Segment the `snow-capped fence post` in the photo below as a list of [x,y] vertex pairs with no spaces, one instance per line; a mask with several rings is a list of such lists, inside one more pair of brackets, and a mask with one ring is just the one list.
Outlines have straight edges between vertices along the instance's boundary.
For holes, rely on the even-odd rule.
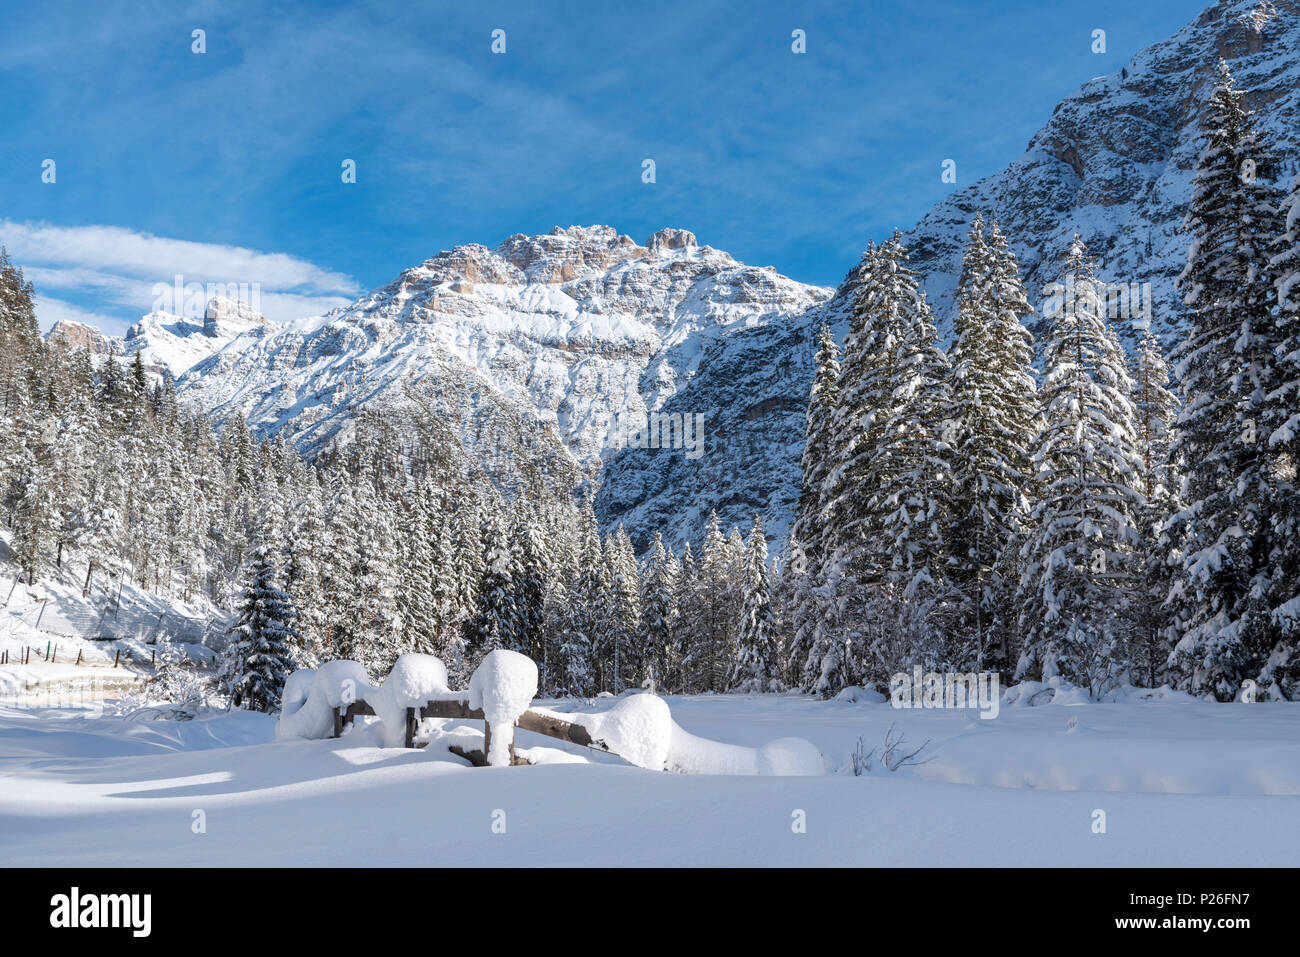
[[[506,739],[505,751],[507,756],[507,763],[512,766],[516,764],[517,760],[514,741],[514,722],[497,724],[497,735]],[[485,718],[484,727],[484,750],[490,764],[493,756],[493,722]]]
[[484,748],[487,764],[494,766],[508,766],[517,762],[514,747],[514,726],[519,717],[527,711],[538,690],[538,676],[536,664],[524,654],[504,649],[496,649],[487,654],[471,676],[468,705],[482,712],[485,724]]
[[353,723],[356,717],[363,715],[370,716],[376,715],[373,707],[364,700],[357,700],[352,702],[345,707],[337,706],[333,708],[333,738],[340,738],[344,725]]

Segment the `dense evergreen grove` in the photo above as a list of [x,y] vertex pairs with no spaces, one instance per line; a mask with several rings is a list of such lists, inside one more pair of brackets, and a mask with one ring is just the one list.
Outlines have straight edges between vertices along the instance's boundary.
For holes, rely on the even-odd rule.
[[1034,368],[1035,350],[1022,321],[1032,312],[1004,236],[977,218],[966,246],[954,320],[955,340],[945,356],[935,348],[931,315],[897,238],[867,251],[856,276],[859,292],[842,353],[827,329],[822,331],[809,409],[803,493],[783,589],[790,596],[791,670],[804,690],[830,693],[848,684],[886,685],[889,675],[917,664],[942,671],[1000,670],[1007,679],[1060,679],[1100,694],[1120,683],[1164,684],[1224,700],[1300,696],[1300,449],[1300,185],[1286,198],[1275,188],[1276,161],[1259,140],[1225,64],[1220,67],[1186,226],[1191,236],[1188,265],[1180,280],[1189,332],[1167,362],[1151,330],[1135,323],[1135,355],[1126,356],[1085,244],[1076,236],[1044,307],[1050,330]]
[[278,439],[257,439],[237,416],[220,427],[180,406],[171,381],[155,383],[138,359],[99,358],[41,338],[23,273],[0,253],[0,505],[21,572],[31,583],[74,561],[89,579],[121,576],[175,597],[201,596],[232,614],[223,685],[236,705],[274,709],[286,672],[332,658],[357,658],[379,677],[406,650],[438,654],[460,681],[490,649],[518,649],[537,660],[544,693],[586,695],[641,686],[676,692],[801,690],[829,694],[852,684],[884,688],[898,670],[1000,671],[1007,680],[1060,678],[1100,694],[1120,682],[1173,686],[1219,698],[1300,696],[1300,184],[1286,197],[1225,67],[1209,113],[1188,227],[1193,239],[1183,279],[1189,333],[1167,360],[1150,329],[1139,329],[1132,357],[1123,350],[1085,244],[1075,237],[1044,310],[1051,332],[1038,351],[1023,323],[1033,312],[1005,235],[976,218],[965,249],[951,348],[940,347],[934,319],[898,235],[868,250],[853,276],[857,295],[844,344],[824,327],[818,338],[798,515],[774,562],[759,517],[746,537],[711,520],[702,541],[674,555],[658,534],[640,559],[622,528],[602,536],[590,502],[534,481],[507,493],[456,455],[438,422],[402,429],[375,412],[359,414],[351,439],[308,462]]

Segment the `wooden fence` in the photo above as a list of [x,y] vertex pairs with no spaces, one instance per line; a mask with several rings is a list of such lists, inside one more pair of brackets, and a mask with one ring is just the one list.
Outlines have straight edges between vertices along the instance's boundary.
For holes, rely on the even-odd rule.
[[[475,766],[486,766],[494,732],[483,711],[469,706],[468,696],[457,698],[435,699],[418,708],[410,707],[406,709],[404,746],[414,748],[419,719],[426,718],[480,720],[484,722],[484,749],[467,751],[454,745],[449,750],[467,759]],[[586,728],[550,712],[540,712],[529,708],[510,727],[497,729],[495,734],[508,734],[510,738],[509,751],[511,765],[528,763],[515,754],[514,727],[571,743],[612,754],[616,753],[602,741],[593,738]],[[365,701],[356,701],[345,707],[334,707],[334,737],[338,738],[342,733],[344,725],[353,723],[357,715],[375,715],[373,708]]]

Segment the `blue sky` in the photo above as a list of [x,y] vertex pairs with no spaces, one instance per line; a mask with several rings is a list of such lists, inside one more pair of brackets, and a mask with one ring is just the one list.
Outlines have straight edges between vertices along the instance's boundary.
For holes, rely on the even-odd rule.
[[[0,239],[37,284],[41,322],[78,317],[116,333],[149,309],[154,282],[259,282],[264,312],[278,320],[323,311],[454,245],[474,241],[493,247],[509,234],[546,232],[555,225],[608,223],[640,242],[665,225],[691,229],[704,242],[803,281],[835,285],[871,239],[912,224],[953,186],[940,181],[942,160],[956,160],[959,187],[1000,169],[1020,154],[1058,101],[1091,77],[1116,71],[1139,49],[1171,34],[1201,11],[1200,0],[1069,0],[1065,2],[673,2],[367,3],[50,3],[8,6],[0,36],[0,98],[6,113],[0,144]],[[357,162],[357,183],[340,182],[342,160]],[[1107,53],[1091,52],[1093,29],[1105,29]],[[492,30],[505,30],[506,53],[491,53]],[[191,52],[194,29],[206,31],[206,54]],[[645,158],[655,159],[657,183],[641,182]],[[806,31],[806,54],[790,50],[795,28]],[[55,160],[55,183],[40,181],[45,159]]]

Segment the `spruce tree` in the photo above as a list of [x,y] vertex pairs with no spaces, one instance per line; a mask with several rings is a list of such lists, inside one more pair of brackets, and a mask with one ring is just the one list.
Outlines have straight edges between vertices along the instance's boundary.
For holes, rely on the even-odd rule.
[[517,632],[516,579],[518,571],[500,508],[496,502],[488,501],[481,525],[481,541],[483,549],[482,576],[478,592],[478,608],[468,622],[465,635],[468,664],[471,672],[490,651],[505,648],[511,650]]
[[947,586],[946,535],[951,512],[952,465],[944,429],[948,403],[947,390],[948,362],[939,346],[932,316],[915,274],[906,267],[906,252],[897,234],[881,247],[881,266],[886,267],[892,283],[887,291],[891,322],[897,325],[890,338],[889,372],[882,383],[882,401],[892,401],[866,481],[876,489],[870,500],[874,515],[872,536],[882,553],[883,578],[905,598],[946,594]]
[[953,465],[952,520],[948,535],[952,579],[963,595],[963,620],[958,627],[972,635],[976,648],[971,665],[976,669],[1008,667],[1015,639],[1011,600],[1019,576],[1016,555],[1022,539],[1029,506],[1024,490],[1031,477],[1030,444],[1037,429],[1032,337],[1022,323],[1032,312],[1015,260],[996,224],[986,239],[982,217],[976,217],[965,251],[958,290],[955,340],[950,355],[949,408],[943,430]]
[[834,419],[839,403],[839,384],[841,371],[838,345],[829,327],[822,323],[818,336],[818,345],[815,359],[816,369],[809,397],[806,416],[805,447],[801,457],[802,484],[793,533],[800,543],[809,574],[818,575],[823,558],[827,532],[830,489],[828,479],[832,469],[837,446]]
[[777,640],[767,558],[767,547],[763,524],[757,514],[745,548],[744,576],[741,583],[742,591],[741,619],[737,641],[737,651],[729,675],[729,690],[745,692],[763,692],[780,690],[781,652]]
[[615,695],[629,686],[639,686],[644,671],[645,651],[641,636],[641,611],[640,590],[634,549],[621,525],[605,540],[605,553],[610,585],[609,651],[610,663],[610,689]]
[[1271,249],[1281,231],[1279,191],[1269,183],[1276,163],[1262,143],[1226,63],[1220,60],[1219,76],[1202,125],[1208,141],[1199,159],[1186,226],[1193,237],[1187,265],[1179,279],[1193,327],[1172,356],[1184,408],[1178,418],[1173,453],[1186,465],[1186,502],[1176,519],[1182,564],[1172,593],[1178,604],[1180,636],[1173,658],[1182,688],[1228,701],[1242,692],[1247,680],[1261,685],[1261,696],[1280,694],[1271,662],[1283,639],[1273,608],[1277,591],[1272,534],[1279,490],[1274,450],[1269,444],[1269,395],[1277,390],[1279,369],[1276,358],[1275,287],[1269,265]]
[[1138,518],[1145,498],[1138,487],[1142,471],[1138,455],[1131,381],[1124,349],[1106,320],[1104,288],[1097,280],[1085,244],[1076,236],[1067,253],[1062,281],[1052,286],[1046,315],[1053,325],[1045,348],[1045,378],[1039,393],[1042,425],[1034,444],[1035,500],[1031,517],[1032,533],[1023,550],[1024,572],[1019,591],[1020,623],[1025,641],[1016,676],[1061,677],[1098,695],[1122,678],[1127,661],[1133,584],[1141,565],[1136,560]]
[[673,682],[679,669],[678,625],[680,567],[673,555],[664,545],[661,533],[657,531],[643,564],[640,578],[643,643],[638,677],[642,683],[664,691],[677,689]]
[[254,548],[239,614],[224,655],[222,678],[224,686],[234,706],[267,713],[278,708],[285,680],[292,668],[291,647],[294,641],[294,622],[296,615],[292,597],[277,586],[276,549],[271,542],[261,541]]
[[1169,390],[1169,371],[1161,345],[1148,324],[1142,327],[1133,362],[1133,396],[1138,456],[1141,470],[1139,484],[1144,500],[1138,516],[1139,556],[1137,563],[1133,620],[1135,677],[1151,688],[1163,683],[1172,646],[1170,639],[1172,619],[1166,604],[1172,581],[1168,519],[1179,510],[1180,471],[1170,452],[1173,421],[1177,411],[1177,400]]

